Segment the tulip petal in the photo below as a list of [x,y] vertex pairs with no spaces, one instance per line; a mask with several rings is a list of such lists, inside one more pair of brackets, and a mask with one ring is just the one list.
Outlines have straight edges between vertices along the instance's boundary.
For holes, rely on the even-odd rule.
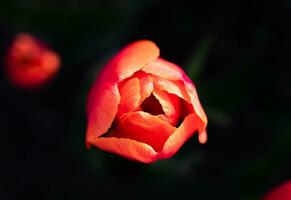
[[153,93],[153,94],[160,103],[164,112],[165,113],[167,118],[170,122],[171,124],[175,126],[177,124],[180,114],[180,98],[175,95],[167,93],[167,92],[155,89]]
[[285,182],[279,186],[278,186],[262,198],[264,200],[290,200],[291,198],[291,182],[290,180]]
[[140,91],[140,82],[138,78],[132,78],[128,80],[119,87],[120,95],[121,95],[121,99],[118,112],[118,115],[121,115],[125,113],[130,112],[138,108],[140,103],[141,96]]
[[51,79],[52,79],[57,72],[60,66],[60,59],[58,55],[54,52],[46,48],[44,44],[35,38],[28,34],[24,33],[19,33],[16,37],[10,48],[7,53],[6,58],[6,63],[7,73],[9,80],[13,85],[27,89],[36,89],[44,85]]
[[[97,138],[104,133],[106,133],[110,127],[117,113],[118,109],[118,105],[120,101],[120,95],[118,89],[117,84],[110,87],[107,85],[100,85],[99,89],[96,84],[91,91],[91,104],[88,105],[88,118],[87,135],[86,139],[87,147],[91,146],[90,145],[89,141],[92,141]],[[100,91],[103,91],[101,95]]]
[[118,81],[129,77],[139,70],[145,65],[150,62],[156,59],[159,55],[159,48],[152,41],[146,40],[142,40],[132,43],[127,46],[108,63],[104,70],[105,70],[111,75],[106,78],[110,78],[115,77]]
[[[159,58],[151,62],[143,67],[142,70],[147,73],[160,77],[163,79],[173,80],[176,81],[180,80],[183,81],[186,91],[189,96],[194,109],[197,114],[205,124],[205,128],[207,123],[207,118],[203,109],[200,103],[195,86],[194,85],[190,79],[189,79],[181,68],[175,64],[160,58]],[[204,131],[204,127],[198,132],[202,134],[203,130]]]
[[193,105],[194,110],[196,113],[204,123],[204,125],[200,130],[199,128],[199,133],[201,134],[203,133],[208,121],[205,113],[203,109],[199,100],[197,92],[195,87],[191,80],[187,77],[186,77],[184,82],[186,90],[190,97],[192,105]]
[[[90,141],[92,137],[97,139],[97,137],[107,132],[111,125],[117,113],[118,109],[118,105],[120,102],[120,95],[118,89],[117,83],[124,79],[129,77],[137,71],[139,70],[146,64],[157,58],[159,55],[159,49],[153,42],[146,40],[142,40],[130,44],[124,48],[121,52],[111,59],[111,60],[105,67],[98,76],[88,96],[87,109],[88,119],[87,136],[91,138],[86,141]],[[90,144],[87,142],[87,147]]]
[[191,100],[186,90],[183,82],[181,81],[171,81],[166,79],[162,79],[158,77],[154,77],[154,85],[155,87],[161,89],[159,90],[164,90],[168,92],[169,93],[174,94],[183,99],[189,103],[191,103]]
[[183,122],[176,130],[167,140],[165,143],[165,144],[161,153],[162,154],[161,156],[162,158],[166,158],[171,156],[176,153],[185,142],[186,141],[197,131],[203,122],[200,119],[194,112],[193,114],[191,114],[186,117],[185,118]]
[[150,163],[156,160],[158,155],[150,145],[126,138],[107,137],[97,138],[99,139],[92,141],[92,145],[93,144],[103,150],[121,155],[122,156],[132,160],[136,160],[145,163]]
[[156,59],[142,67],[142,71],[146,72],[146,73],[155,75],[165,79],[172,80],[181,80],[185,74],[184,73],[182,69],[176,65],[161,58],[158,58]]
[[164,120],[159,116],[155,116],[145,112],[141,111],[137,111],[126,114],[120,119],[119,123],[119,127],[116,132],[113,136],[123,138],[129,138],[141,142],[145,143],[149,145],[158,152],[160,151],[168,137],[174,132],[176,128],[170,125],[168,121]]
[[45,69],[46,73],[51,74],[55,73],[57,71],[58,67],[60,64],[60,60],[59,56],[55,53],[50,51],[44,51],[41,57],[42,57],[42,67],[44,71]]
[[208,138],[206,130],[202,131],[204,132],[199,132],[198,139],[201,144],[205,144],[207,142]]
[[150,76],[145,76],[140,78],[140,96],[141,94],[140,104],[147,98],[150,96],[154,88],[153,81]]

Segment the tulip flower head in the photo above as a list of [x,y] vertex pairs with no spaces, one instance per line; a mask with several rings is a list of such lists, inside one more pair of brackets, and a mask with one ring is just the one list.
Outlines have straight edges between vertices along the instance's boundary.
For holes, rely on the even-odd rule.
[[92,87],[88,96],[87,109],[87,115],[88,119],[86,141],[86,147],[95,146],[106,151],[118,154],[129,159],[139,161],[145,163],[151,163],[159,159],[164,159],[170,157],[176,153],[186,140],[197,131],[200,143],[205,143],[207,139],[206,128],[207,122],[207,118],[199,101],[195,86],[180,67],[159,57],[159,49],[153,42],[146,40],[142,40],[130,44],[123,49],[115,56],[111,59],[98,75]]
[[35,89],[40,87],[46,84],[50,80],[54,77],[58,70],[60,65],[60,59],[58,55],[54,52],[50,50],[40,41],[36,39],[30,35],[25,33],[19,33],[16,37],[7,53],[6,60],[6,68],[7,76],[11,84],[17,87],[28,89]]

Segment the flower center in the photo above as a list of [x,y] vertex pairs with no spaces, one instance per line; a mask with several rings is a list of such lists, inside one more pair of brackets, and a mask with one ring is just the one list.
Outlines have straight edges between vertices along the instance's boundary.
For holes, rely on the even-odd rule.
[[141,105],[141,109],[145,112],[149,113],[153,115],[165,114],[162,107],[160,103],[152,93],[150,96],[143,101]]

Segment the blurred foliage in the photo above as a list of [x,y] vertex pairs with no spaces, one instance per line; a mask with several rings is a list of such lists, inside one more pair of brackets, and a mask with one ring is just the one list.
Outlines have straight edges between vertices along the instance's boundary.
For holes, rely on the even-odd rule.
[[[51,85],[36,93],[21,91],[10,87],[5,80],[3,66],[0,81],[1,113],[0,117],[1,149],[2,157],[1,168],[0,199],[13,199],[28,195],[43,199],[90,199],[94,198],[119,199],[137,198],[141,199],[164,198],[173,199],[190,197],[194,199],[239,199],[246,200],[259,199],[268,190],[291,177],[290,169],[291,137],[290,115],[291,111],[290,62],[290,1],[227,1],[223,2],[203,1],[139,1],[129,0],[85,1],[75,0],[69,1],[12,0],[0,2],[0,50],[2,61],[5,53],[14,35],[19,32],[29,32],[44,41],[58,52],[62,58],[62,68],[58,76]],[[160,48],[162,57],[184,67],[195,83],[201,101],[209,119],[208,131],[209,141],[204,145],[198,144],[197,135],[190,139],[174,157],[148,165],[136,163],[96,149],[86,150],[84,143],[86,127],[85,105],[87,93],[99,70],[118,49],[129,42],[142,38],[152,39]]]
[[198,46],[196,51],[194,52],[196,53],[191,56],[190,56],[189,60],[186,65],[187,67],[188,65],[187,75],[193,79],[194,80],[198,79],[200,74],[203,67],[212,44],[214,40],[212,36],[209,35],[204,38]]

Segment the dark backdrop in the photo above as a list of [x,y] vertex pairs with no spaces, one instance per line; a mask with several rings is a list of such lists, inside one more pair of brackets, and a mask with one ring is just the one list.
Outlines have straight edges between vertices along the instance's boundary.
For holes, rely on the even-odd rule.
[[[291,129],[290,114],[291,110],[290,57],[291,31],[290,27],[291,13],[291,1],[253,1],[249,0],[225,1],[167,1],[123,0],[89,1],[73,0],[69,1],[13,0],[5,0],[0,2],[0,52],[1,56],[0,101],[0,199],[14,199],[28,196],[40,199],[127,199],[131,198],[144,199],[162,198],[185,199],[242,199],[246,200],[259,199],[267,191],[291,177]],[[197,143],[197,135],[190,139],[174,157],[151,165],[138,164],[95,149],[87,151],[84,144],[86,122],[84,110],[86,95],[98,69],[115,53],[124,45],[135,40],[145,38],[155,41],[161,50],[161,56],[183,67],[191,76],[197,87],[200,98],[209,119],[208,131],[209,141],[204,146]],[[27,32],[44,41],[60,54],[62,61],[60,73],[52,83],[40,91],[30,92],[11,87],[6,81],[3,66],[4,54],[16,33],[20,32]]]

